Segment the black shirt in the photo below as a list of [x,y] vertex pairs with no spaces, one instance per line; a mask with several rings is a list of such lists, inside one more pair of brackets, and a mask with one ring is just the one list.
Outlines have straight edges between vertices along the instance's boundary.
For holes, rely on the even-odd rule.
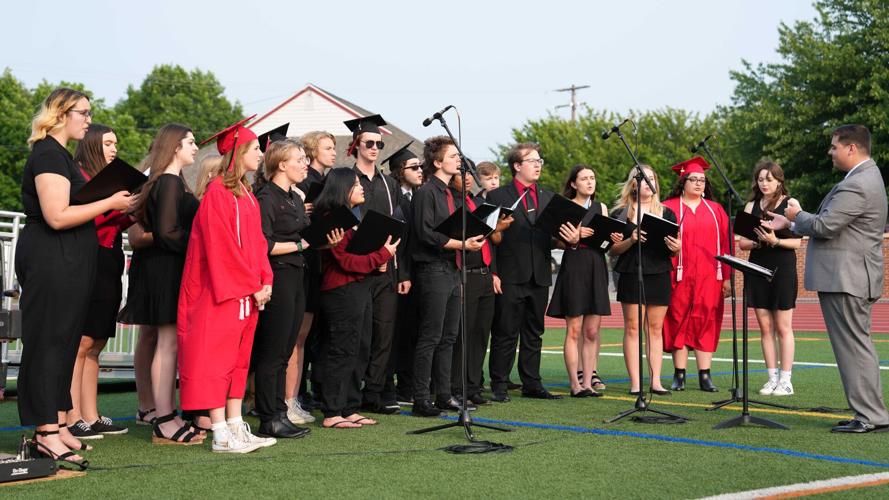
[[356,164],[353,169],[357,175],[364,190],[365,202],[360,206],[360,210],[362,217],[367,213],[367,210],[374,210],[388,216],[392,216],[398,204],[400,187],[397,182],[390,176],[383,173],[375,167],[375,172],[372,179],[362,173]]
[[308,174],[306,178],[301,182],[296,185],[303,193],[308,194],[309,188],[312,184],[317,183],[323,184],[325,181],[325,176],[309,165],[308,170]]
[[[658,274],[672,271],[671,258],[647,245],[642,244],[642,262],[643,274]],[[617,261],[614,265],[614,271],[620,273],[637,273],[637,241],[617,257]],[[611,217],[628,223],[623,236],[628,239],[637,226],[633,222],[627,222],[627,208],[623,207],[612,211]],[[664,205],[662,218],[675,223],[677,219],[673,211]]]
[[293,252],[273,256],[271,253],[276,243],[292,242],[296,243],[302,240],[300,233],[309,225],[309,218],[306,214],[302,198],[292,190],[285,191],[273,182],[269,182],[260,188],[256,195],[259,202],[263,232],[268,244],[269,263],[273,266],[287,265],[301,267],[305,266],[305,259],[301,252]]
[[[467,269],[475,269],[484,267],[483,257],[481,251],[468,251],[467,249],[466,256],[465,265]],[[471,193],[467,193],[468,196],[472,201],[476,209],[486,201],[479,196],[474,198]],[[461,196],[460,191],[450,188],[455,200],[458,200]],[[494,245],[489,240],[488,245]]]
[[70,199],[87,181],[75,164],[72,156],[64,146],[51,136],[47,137],[34,143],[23,170],[21,192],[23,205],[27,223],[38,223],[45,224],[38,197],[35,179],[39,174],[50,173],[60,175],[70,181]]
[[164,172],[158,178],[149,195],[146,207],[146,220],[145,230],[153,233],[154,238],[152,248],[172,253],[184,255],[186,252],[192,226],[199,204],[194,195],[186,190],[186,186],[181,176]]
[[[456,262],[456,255],[454,250],[444,249],[444,245],[451,239],[447,236],[434,230],[452,213],[448,205],[446,192],[449,188],[437,176],[430,176],[430,179],[415,192],[412,199],[412,208],[413,216],[411,232],[411,241],[412,245],[411,258],[414,263],[427,263],[443,261]],[[459,195],[454,197],[454,208],[458,208],[462,205]]]

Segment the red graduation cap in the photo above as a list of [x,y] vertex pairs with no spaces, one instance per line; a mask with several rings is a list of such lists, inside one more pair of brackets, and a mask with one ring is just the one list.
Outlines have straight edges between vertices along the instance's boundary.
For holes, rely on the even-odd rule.
[[673,171],[680,175],[695,173],[703,173],[711,167],[704,158],[700,156],[696,156],[688,160],[682,162],[671,167]]
[[[253,119],[257,115],[255,114],[235,123],[218,132],[199,144],[203,145],[215,139],[216,139],[218,152],[223,156],[232,151],[238,146],[245,144],[257,139],[257,135],[243,124]],[[226,170],[231,170],[234,160],[234,155],[233,155]]]

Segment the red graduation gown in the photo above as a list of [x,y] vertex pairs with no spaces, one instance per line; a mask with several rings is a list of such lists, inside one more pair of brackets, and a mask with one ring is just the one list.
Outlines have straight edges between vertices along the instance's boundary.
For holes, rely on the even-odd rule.
[[[704,199],[693,212],[687,205],[681,207],[682,265],[681,281],[679,278],[679,257],[672,257],[674,269],[671,273],[672,290],[671,299],[664,324],[664,350],[670,352],[685,347],[704,352],[715,352],[718,346],[724,307],[722,292],[723,279],[730,279],[730,268],[716,260],[714,255],[729,253],[727,237],[728,218],[722,207],[717,203]],[[664,205],[680,216],[680,197],[664,200]],[[720,248],[717,249],[717,222]],[[721,265],[721,278],[716,272]],[[708,210],[705,202],[712,210]]]
[[178,350],[181,406],[185,411],[224,407],[227,398],[243,398],[258,311],[252,295],[264,286],[273,284],[273,276],[267,256],[267,242],[261,230],[261,218],[257,200],[250,192],[237,198],[221,184],[221,178],[215,178],[209,185],[195,217],[187,250],[178,304]]

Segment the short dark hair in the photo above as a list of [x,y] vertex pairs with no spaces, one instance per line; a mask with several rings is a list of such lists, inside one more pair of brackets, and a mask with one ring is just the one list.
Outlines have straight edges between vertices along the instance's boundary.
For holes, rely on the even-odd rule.
[[867,127],[859,124],[846,124],[838,127],[832,132],[832,137],[836,137],[838,142],[844,145],[854,144],[862,151],[866,154],[870,155],[871,145],[871,136]]
[[340,206],[348,206],[351,194],[357,175],[352,168],[334,168],[330,170],[325,178],[324,187],[316,200],[314,204],[314,210],[318,215],[324,216],[330,213],[336,208]]
[[443,160],[445,151],[448,146],[455,145],[454,141],[446,136],[435,136],[428,139],[424,142],[424,148],[423,152],[424,162],[424,176],[433,174],[436,170],[434,162]]
[[540,152],[540,147],[538,144],[529,142],[515,144],[507,153],[506,158],[511,174],[514,176],[516,172],[514,165],[516,163],[520,163],[524,158],[528,151],[532,150]]

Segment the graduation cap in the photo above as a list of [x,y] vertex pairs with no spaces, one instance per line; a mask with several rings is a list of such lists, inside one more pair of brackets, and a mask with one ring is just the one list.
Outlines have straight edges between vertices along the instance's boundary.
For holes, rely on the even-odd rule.
[[348,149],[347,154],[351,156],[357,144],[358,139],[362,133],[372,133],[381,134],[380,128],[388,123],[378,114],[368,116],[349,120],[343,122],[353,134],[353,140]]
[[393,153],[385,159],[380,162],[381,165],[389,162],[391,171],[401,167],[407,160],[417,158],[417,155],[408,149],[415,141],[411,140],[406,144]]
[[[243,124],[257,116],[254,114],[235,123],[218,132],[199,144],[203,145],[215,139],[216,139],[218,152],[223,156],[232,151],[238,146],[245,144],[257,139],[257,135]],[[234,154],[228,165],[227,170],[232,168],[234,158]]]
[[673,171],[680,175],[695,173],[703,173],[710,168],[710,166],[705,159],[700,156],[696,156],[688,160],[682,162],[671,167]]
[[259,145],[262,152],[265,153],[269,145],[273,142],[285,139],[287,136],[287,131],[290,124],[289,122],[258,136]]

